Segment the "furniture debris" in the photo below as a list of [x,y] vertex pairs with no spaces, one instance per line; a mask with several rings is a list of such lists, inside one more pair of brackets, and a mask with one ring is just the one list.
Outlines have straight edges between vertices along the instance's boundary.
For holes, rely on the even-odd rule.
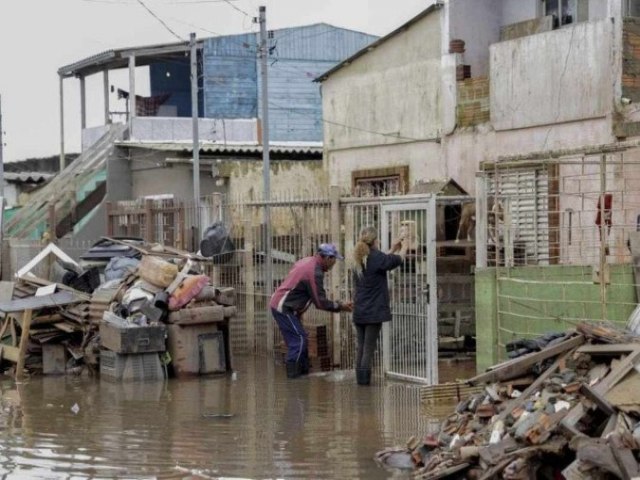
[[[99,374],[106,379],[118,381],[138,381],[162,379],[169,375],[223,373],[233,371],[229,323],[236,317],[235,289],[213,285],[209,277],[203,274],[203,264],[212,260],[172,248],[138,242],[134,244],[104,236],[103,243],[133,249],[141,261],[127,263],[127,268],[112,268],[108,280],[91,265],[80,266],[54,244],[49,244],[17,273],[14,281],[0,283],[0,369],[17,377],[41,374]],[[36,267],[46,259],[50,259],[46,274],[41,279],[42,269]]]

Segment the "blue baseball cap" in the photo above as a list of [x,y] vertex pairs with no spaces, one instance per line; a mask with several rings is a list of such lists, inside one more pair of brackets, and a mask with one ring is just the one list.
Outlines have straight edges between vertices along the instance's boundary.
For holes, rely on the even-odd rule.
[[319,245],[318,251],[321,255],[329,257],[334,257],[341,260],[344,260],[344,257],[340,255],[335,245],[331,243],[324,243]]

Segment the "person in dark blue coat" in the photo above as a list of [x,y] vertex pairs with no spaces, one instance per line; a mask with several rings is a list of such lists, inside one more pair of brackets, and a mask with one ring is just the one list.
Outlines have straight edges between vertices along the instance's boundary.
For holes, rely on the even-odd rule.
[[362,229],[358,241],[355,246],[353,260],[355,293],[352,319],[355,325],[357,337],[356,376],[358,385],[370,385],[371,371],[371,365],[382,323],[392,319],[387,278],[387,272],[399,267],[403,263],[408,247],[408,241],[403,239],[394,243],[389,253],[385,253],[379,250],[378,233],[375,227],[367,226]]

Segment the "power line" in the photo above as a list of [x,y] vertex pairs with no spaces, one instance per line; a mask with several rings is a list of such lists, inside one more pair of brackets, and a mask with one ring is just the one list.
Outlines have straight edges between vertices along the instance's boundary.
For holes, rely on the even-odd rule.
[[151,10],[148,8],[142,0],[137,0],[138,3],[150,14],[155,18],[173,35],[181,41],[185,41],[186,40],[181,37],[173,30],[158,16]]
[[253,18],[253,16],[252,16],[242,9],[238,7],[231,2],[231,0],[222,0],[234,9],[239,12],[246,16],[246,17]]
[[[326,119],[322,117],[319,119],[324,123],[349,129],[386,137],[409,141],[437,141],[434,139],[422,139],[402,136],[398,133],[386,133],[367,129],[334,121]],[[313,116],[313,113],[318,111],[311,108],[307,109],[287,107],[270,102],[268,106],[288,111],[289,113],[306,116]]]
[[[227,0],[185,0],[181,1],[176,0],[172,1],[158,2],[166,5],[173,5],[196,4],[221,3],[225,3]],[[135,4],[128,0],[82,0],[82,1],[94,3],[115,4],[120,4],[132,6]],[[229,0],[232,1],[237,1],[235,0]]]

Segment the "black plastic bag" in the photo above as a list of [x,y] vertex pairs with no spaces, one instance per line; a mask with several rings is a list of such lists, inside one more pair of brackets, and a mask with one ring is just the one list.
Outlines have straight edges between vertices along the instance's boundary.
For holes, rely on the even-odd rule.
[[222,222],[216,222],[205,231],[200,246],[201,255],[205,257],[212,257],[215,264],[216,263],[226,263],[232,260],[235,247],[229,236],[229,233]]

